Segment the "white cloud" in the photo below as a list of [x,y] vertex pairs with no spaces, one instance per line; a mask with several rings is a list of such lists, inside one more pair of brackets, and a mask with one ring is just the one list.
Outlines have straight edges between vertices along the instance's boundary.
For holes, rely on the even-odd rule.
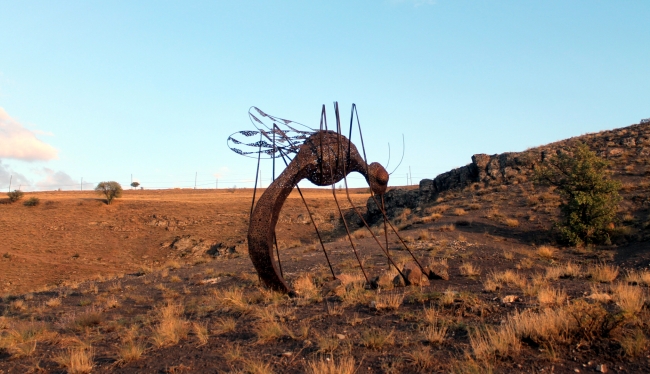
[[45,178],[37,182],[36,185],[39,189],[51,190],[56,189],[74,189],[79,186],[79,182],[73,180],[69,175],[62,171],[54,171],[48,168],[41,168],[43,169],[37,173],[45,176]]
[[8,191],[10,181],[11,183],[11,190],[15,190],[20,188],[22,190],[28,189],[31,184],[28,178],[23,175],[12,170],[9,165],[3,165],[0,159],[0,187],[4,191]]
[[18,122],[9,116],[4,109],[0,106],[0,158],[18,159],[27,161],[46,160],[56,159],[58,151],[52,146],[40,140],[35,136],[36,132],[26,129]]

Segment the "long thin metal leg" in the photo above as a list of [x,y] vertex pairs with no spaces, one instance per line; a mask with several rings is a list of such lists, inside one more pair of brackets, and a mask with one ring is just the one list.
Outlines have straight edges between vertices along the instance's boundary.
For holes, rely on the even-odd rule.
[[[386,213],[381,208],[380,210],[385,220],[389,225],[393,231],[397,236],[402,244],[409,253],[423,273],[426,273],[423,267],[410,249],[406,244],[392,224],[388,219]],[[356,113],[356,107],[353,104],[353,110],[356,114],[357,118],[358,127],[360,135],[361,143],[363,152],[364,160],[367,165],[367,159],[365,151],[365,147],[363,139],[362,134],[358,113]],[[371,189],[370,194],[378,208],[380,206],[374,194]]]
[[[387,225],[385,217],[383,221],[384,225],[384,231],[386,247],[386,248],[389,253],[389,245],[388,240]],[[384,211],[385,211],[384,199],[383,194],[381,197],[382,205],[381,209]]]
[[260,134],[260,144],[259,148],[257,166],[254,190],[251,207],[250,210],[249,221],[252,216],[252,215],[255,202],[256,191],[259,173],[260,164],[261,152],[261,148],[262,134]]
[[283,277],[283,271],[280,258],[279,252],[279,248],[276,236],[274,232],[274,241],[276,249],[276,254],[280,272],[281,277]]

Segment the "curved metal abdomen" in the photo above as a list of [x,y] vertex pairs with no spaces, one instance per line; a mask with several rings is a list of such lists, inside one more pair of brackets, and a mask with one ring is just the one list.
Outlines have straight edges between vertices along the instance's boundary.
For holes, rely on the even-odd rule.
[[293,189],[301,180],[306,178],[316,185],[323,186],[331,185],[338,182],[351,172],[356,171],[364,175],[374,193],[384,194],[388,180],[388,174],[380,164],[373,163],[368,166],[355,147],[343,136],[331,131],[319,131],[307,139],[301,147],[296,156],[276,180],[267,188],[256,205],[251,216],[248,234],[249,255],[257,272],[266,286],[280,292],[288,293],[292,291],[280,274],[277,264],[273,260],[273,246],[275,229],[281,209],[286,199]]

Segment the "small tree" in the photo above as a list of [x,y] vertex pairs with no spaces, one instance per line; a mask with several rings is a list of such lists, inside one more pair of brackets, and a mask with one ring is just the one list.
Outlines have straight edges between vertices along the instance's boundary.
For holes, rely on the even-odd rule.
[[137,182],[132,182],[131,185],[131,187],[136,188],[140,185],[140,183],[136,181]]
[[10,202],[15,202],[23,198],[24,194],[22,191],[18,190],[15,190],[11,192],[6,193],[9,198]]
[[106,197],[107,204],[111,205],[111,203],[114,198],[118,198],[122,196],[123,189],[119,183],[114,181],[108,181],[106,182],[101,182],[96,186],[95,191],[102,194]]
[[556,223],[556,227],[564,241],[571,245],[581,245],[585,243],[601,243],[609,241],[608,225],[614,221],[618,205],[621,200],[618,191],[621,186],[619,182],[610,179],[606,169],[608,162],[589,150],[587,145],[580,143],[572,150],[572,154],[562,152],[549,158],[536,169],[535,178],[536,183],[556,186],[556,191],[560,196],[562,201],[560,206],[563,216],[562,221]]

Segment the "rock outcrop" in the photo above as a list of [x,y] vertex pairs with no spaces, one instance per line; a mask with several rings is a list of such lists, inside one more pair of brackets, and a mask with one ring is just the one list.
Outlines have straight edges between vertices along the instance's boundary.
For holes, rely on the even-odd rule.
[[[520,183],[529,179],[538,163],[543,162],[545,158],[562,150],[570,148],[579,142],[585,143],[602,158],[613,160],[612,171],[622,173],[626,163],[616,163],[616,160],[632,157],[648,157],[650,153],[650,123],[643,123],[624,128],[579,136],[520,152],[512,152],[492,155],[482,154],[476,154],[471,157],[472,162],[465,166],[448,171],[437,176],[433,179],[424,179],[420,181],[419,188],[415,190],[401,189],[394,189],[387,192],[384,197],[388,216],[393,218],[406,208],[414,210],[421,206],[434,201],[439,193],[446,191],[465,188],[474,184],[481,187]],[[381,218],[381,212],[371,197],[367,202],[368,219],[373,222]]]

